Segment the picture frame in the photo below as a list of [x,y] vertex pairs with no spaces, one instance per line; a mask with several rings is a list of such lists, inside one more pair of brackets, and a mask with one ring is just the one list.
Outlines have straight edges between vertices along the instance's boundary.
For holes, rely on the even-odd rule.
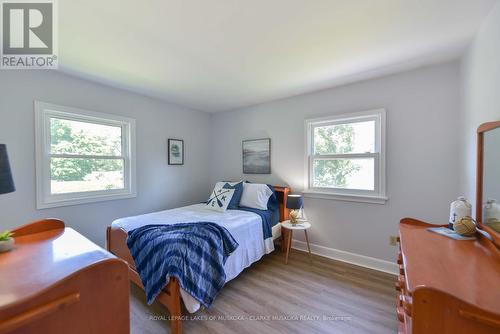
[[184,140],[180,139],[176,139],[170,138],[172,139],[168,139],[168,165],[184,165]]
[[262,139],[242,140],[242,154],[243,174],[271,174],[271,138],[260,138]]

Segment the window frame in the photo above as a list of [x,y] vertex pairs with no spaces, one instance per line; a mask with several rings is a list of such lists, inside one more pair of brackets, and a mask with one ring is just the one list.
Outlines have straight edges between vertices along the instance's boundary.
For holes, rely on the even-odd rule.
[[[364,202],[380,204],[384,204],[387,199],[386,195],[386,112],[383,108],[366,111],[346,114],[325,116],[325,117],[305,119],[305,162],[304,195],[307,197],[333,199],[349,201]],[[314,147],[314,128],[333,125],[363,122],[364,121],[375,121],[375,148],[373,153],[322,154],[313,155]],[[374,190],[369,190],[342,188],[318,187],[313,187],[313,167],[314,161],[325,159],[337,159],[374,158]]]
[[[37,209],[42,209],[122,199],[136,197],[136,164],[135,119],[120,116],[53,104],[39,101],[34,101],[35,121],[36,171],[36,201]],[[119,189],[76,192],[72,193],[56,194],[51,193],[50,161],[52,157],[71,158],[91,158],[121,159],[124,163],[124,189]],[[51,153],[50,119],[53,118],[111,126],[119,126],[122,130],[122,145],[121,156],[107,156]]]

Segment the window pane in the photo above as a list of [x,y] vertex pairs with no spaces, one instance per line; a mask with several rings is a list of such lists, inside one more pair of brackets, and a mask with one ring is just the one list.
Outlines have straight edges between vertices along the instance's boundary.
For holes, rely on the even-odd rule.
[[107,190],[120,189],[124,189],[124,163],[122,159],[97,159],[75,158],[51,158],[51,194],[57,194]]
[[120,156],[122,144],[121,139],[122,135],[121,131],[121,127],[105,125],[54,118],[50,118],[51,136],[51,154],[58,154],[96,155],[107,156]]
[[314,128],[314,154],[334,154],[357,153],[375,153],[375,121],[365,121],[363,122],[339,124]]
[[356,159],[339,159],[315,160],[313,164],[313,187],[340,188],[345,189],[368,190],[374,191],[374,180],[375,166],[374,168],[375,158],[358,158]]

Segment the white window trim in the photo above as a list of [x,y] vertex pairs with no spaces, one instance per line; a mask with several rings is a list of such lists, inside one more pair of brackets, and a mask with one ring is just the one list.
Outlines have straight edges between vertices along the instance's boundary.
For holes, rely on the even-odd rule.
[[[385,109],[375,109],[361,112],[338,115],[333,115],[317,118],[305,119],[305,144],[304,169],[306,172],[304,176],[304,189],[303,193],[305,197],[357,202],[380,204],[384,204],[389,199],[386,195],[386,113]],[[371,154],[375,159],[375,174],[379,176],[375,178],[375,191],[371,191],[348,189],[333,189],[329,188],[309,187],[312,183],[312,156],[313,128],[320,125],[322,126],[333,124],[354,122],[371,119],[376,121],[376,151],[379,153]],[[360,154],[359,157],[368,156],[368,154]],[[346,155],[346,157],[354,157],[357,155]]]
[[[36,173],[36,201],[37,209],[42,209],[66,206],[136,197],[136,158],[135,119],[70,107],[36,101],[34,102],[35,118]],[[50,194],[50,118],[54,117],[77,121],[92,122],[99,124],[118,126],[122,128],[122,158],[124,162],[124,189],[108,190],[62,194]],[[70,155],[75,158],[79,155]]]

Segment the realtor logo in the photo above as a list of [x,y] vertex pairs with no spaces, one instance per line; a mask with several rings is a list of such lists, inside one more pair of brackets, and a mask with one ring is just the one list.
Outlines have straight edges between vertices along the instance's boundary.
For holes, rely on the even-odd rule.
[[57,45],[55,23],[55,3],[51,0],[47,0],[27,2],[8,0],[1,1],[1,16],[2,20],[1,29],[1,34],[2,38],[1,45],[1,69],[50,69],[57,68]]

